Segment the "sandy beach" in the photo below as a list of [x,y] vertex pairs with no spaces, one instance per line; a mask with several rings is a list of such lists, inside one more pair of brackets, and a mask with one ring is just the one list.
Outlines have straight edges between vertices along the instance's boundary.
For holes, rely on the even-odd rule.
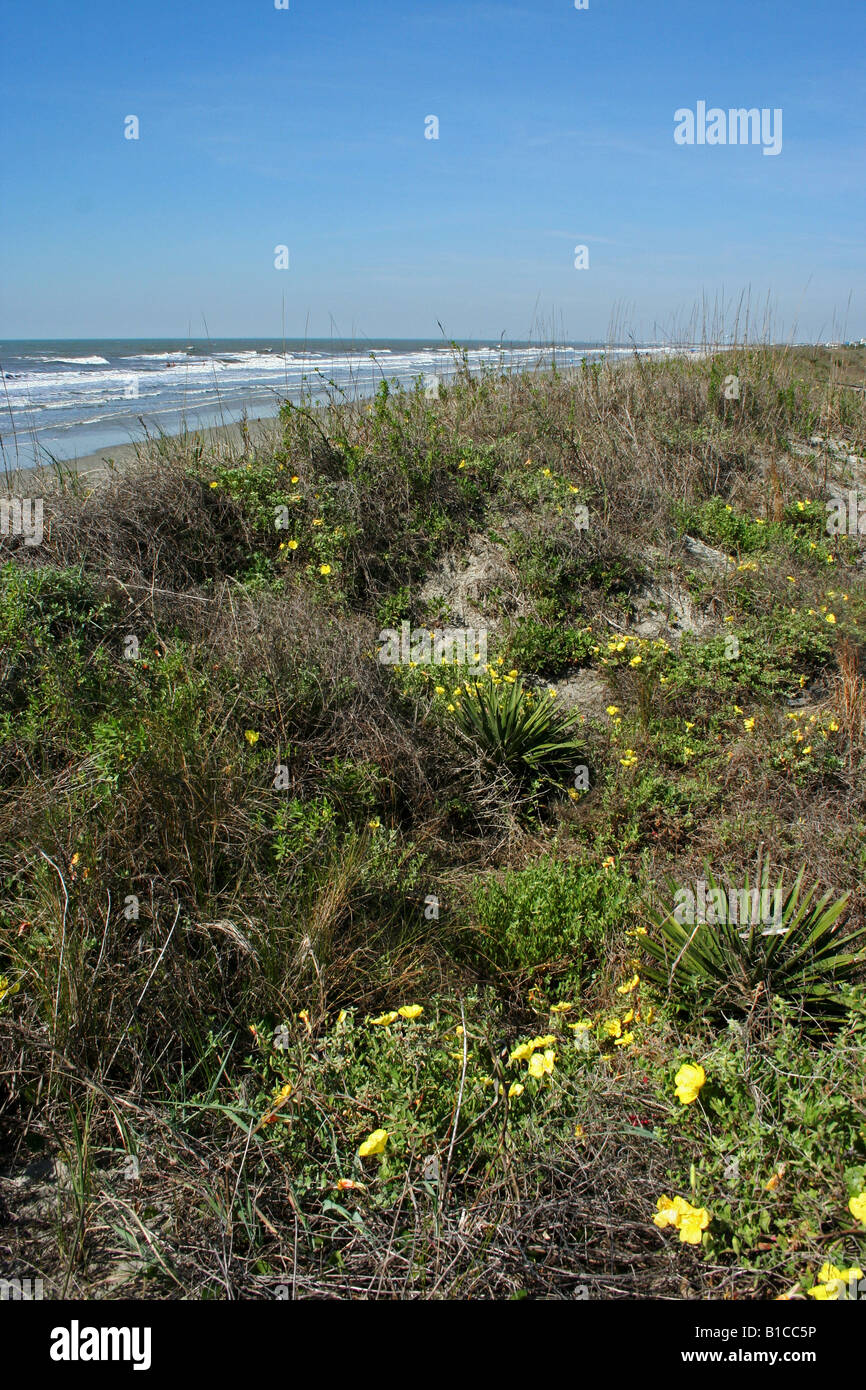
[[[0,491],[12,494],[32,486],[34,478],[49,488],[57,486],[61,480],[73,477],[79,482],[92,486],[105,482],[113,473],[124,472],[146,455],[153,457],[154,443],[153,439],[114,445],[77,458],[35,468],[18,468],[8,462],[0,468]],[[186,437],[189,441],[202,440],[207,447],[219,452],[234,444],[242,453],[244,446],[244,433],[240,422],[186,432],[186,436],[165,436],[172,438]],[[246,420],[246,439],[253,447],[275,444],[280,436],[279,417]]]

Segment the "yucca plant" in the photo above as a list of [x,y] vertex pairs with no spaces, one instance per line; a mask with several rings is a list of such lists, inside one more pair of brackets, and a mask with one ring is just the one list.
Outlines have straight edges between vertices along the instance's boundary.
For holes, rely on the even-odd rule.
[[483,680],[465,682],[463,697],[455,713],[459,726],[480,745],[493,763],[507,768],[518,777],[545,774],[552,778],[565,775],[573,770],[578,751],[573,735],[579,719],[575,712],[563,712],[549,693],[525,689],[521,680],[487,676]]
[[[844,1018],[854,980],[866,957],[855,944],[866,932],[866,926],[842,936],[838,930],[839,920],[848,903],[848,893],[836,899],[831,891],[819,897],[817,884],[802,894],[804,869],[786,892],[783,875],[769,889],[769,863],[762,865],[760,856],[753,887],[747,874],[743,890],[726,890],[705,865],[706,899],[712,904],[726,904],[715,921],[695,921],[695,913],[683,912],[682,902],[665,914],[644,906],[654,931],[642,940],[649,959],[643,973],[648,980],[667,989],[682,1007],[700,1006],[708,1016],[744,1014],[762,1010],[775,995],[797,1006],[811,1022],[834,1022]],[[743,914],[730,911],[732,891],[739,904],[768,904],[771,891],[775,907],[771,920],[764,911],[749,910],[749,922],[734,920]],[[676,899],[687,891],[670,886]]]

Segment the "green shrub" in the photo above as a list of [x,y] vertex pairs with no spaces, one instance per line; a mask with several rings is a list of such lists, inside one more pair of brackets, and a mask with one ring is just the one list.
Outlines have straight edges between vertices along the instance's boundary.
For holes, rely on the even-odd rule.
[[487,955],[502,969],[542,978],[560,992],[579,989],[592,975],[607,935],[623,923],[633,901],[630,880],[613,869],[603,870],[545,858],[523,870],[510,872],[500,881],[487,875],[475,881],[472,903],[475,920],[481,930]]
[[549,678],[555,678],[569,668],[585,665],[593,647],[593,638],[590,629],[547,624],[534,618],[521,618],[514,624],[508,635],[506,650],[508,660],[519,669]]
[[[803,1290],[815,1284],[815,1276],[825,1260],[845,1266],[866,1263],[866,1231],[854,1231],[847,1201],[866,1187],[866,1127],[862,1111],[851,1092],[852,1066],[862,1065],[866,1013],[857,1008],[831,1047],[810,1047],[803,1037],[792,1007],[776,1001],[769,1016],[772,1026],[758,1044],[741,1023],[732,1022],[699,1058],[707,1077],[696,1106],[678,1106],[668,1125],[682,1143],[684,1130],[696,1158],[693,1173],[694,1200],[710,1209],[712,1220],[708,1231],[709,1257],[715,1262],[727,1258],[741,1267],[771,1271],[784,1281],[779,1290],[786,1292],[796,1280]],[[682,1171],[674,1176],[673,1185],[687,1191]],[[671,1096],[670,1072],[662,1096]]]

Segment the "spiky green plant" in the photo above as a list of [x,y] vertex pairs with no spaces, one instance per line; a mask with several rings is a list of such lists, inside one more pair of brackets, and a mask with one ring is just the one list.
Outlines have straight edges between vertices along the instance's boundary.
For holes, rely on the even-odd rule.
[[[762,1009],[774,995],[795,1004],[812,1022],[831,1022],[844,1017],[852,983],[866,960],[862,949],[853,949],[866,927],[840,936],[838,922],[848,903],[848,893],[836,899],[831,891],[819,896],[817,883],[801,896],[804,869],[786,892],[783,873],[769,889],[769,862],[762,866],[760,857],[753,887],[747,874],[743,890],[737,890],[738,902],[752,903],[754,892],[779,905],[771,921],[753,920],[763,914],[750,912],[748,924],[731,920],[731,912],[713,923],[683,920],[682,903],[663,914],[644,906],[655,931],[643,939],[649,962],[644,969],[645,978],[667,989],[680,1006],[699,1006],[710,1016],[743,1014]],[[705,865],[708,901],[719,891],[729,904],[728,892]]]
[[455,713],[459,726],[480,745],[493,763],[507,768],[517,776],[532,776],[544,773],[551,777],[563,776],[572,771],[579,750],[573,736],[578,720],[576,713],[563,711],[548,692],[527,690],[520,679],[489,675],[482,680],[465,682],[463,697]]

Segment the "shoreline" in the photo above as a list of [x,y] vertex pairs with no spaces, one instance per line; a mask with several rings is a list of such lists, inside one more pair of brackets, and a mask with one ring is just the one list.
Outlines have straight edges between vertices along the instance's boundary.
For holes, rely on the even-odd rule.
[[[242,452],[244,445],[244,433],[240,422],[181,430],[177,432],[109,446],[75,458],[28,467],[17,467],[8,463],[0,467],[0,491],[13,492],[16,481],[49,480],[56,483],[70,475],[94,485],[105,482],[115,474],[125,472],[147,453],[153,454],[154,446],[160,439],[202,441],[206,447],[221,448],[234,441]],[[264,443],[277,442],[280,436],[279,415],[246,419],[246,444],[257,447]]]

